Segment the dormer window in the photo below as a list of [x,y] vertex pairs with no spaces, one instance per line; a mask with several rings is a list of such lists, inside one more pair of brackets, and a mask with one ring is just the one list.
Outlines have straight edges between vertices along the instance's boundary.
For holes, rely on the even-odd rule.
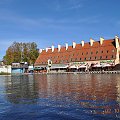
[[115,52],[115,50],[112,50],[112,52]]

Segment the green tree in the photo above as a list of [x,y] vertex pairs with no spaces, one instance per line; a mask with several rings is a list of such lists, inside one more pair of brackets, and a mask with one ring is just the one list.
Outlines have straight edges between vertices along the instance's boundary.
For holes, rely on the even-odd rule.
[[13,53],[12,48],[11,46],[7,49],[6,54],[3,58],[4,62],[7,64],[11,64],[12,62],[13,60],[14,62],[14,57],[12,53]]
[[13,42],[13,44],[9,47],[8,48],[6,51],[6,54],[3,58],[3,59],[6,64],[10,64],[14,62],[28,62],[30,64],[34,64],[34,63],[37,58],[39,54],[37,47],[37,44],[35,42],[29,43],[24,43],[20,42],[22,43],[17,42]]

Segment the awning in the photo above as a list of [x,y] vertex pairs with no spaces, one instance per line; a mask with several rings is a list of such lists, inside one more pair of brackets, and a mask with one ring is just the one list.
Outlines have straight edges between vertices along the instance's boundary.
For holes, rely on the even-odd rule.
[[32,68],[28,68],[29,72],[31,70],[35,70]]
[[86,68],[88,66],[82,65],[80,66],[78,67],[80,68]]
[[35,69],[33,70],[42,70],[47,67],[45,66],[37,66],[33,68]]
[[77,69],[82,68],[86,68],[88,66],[83,65],[79,66],[73,65],[68,68],[76,68]]
[[75,65],[73,65],[68,68],[77,68],[77,66]]
[[61,64],[52,64],[50,68],[50,69],[54,69],[67,68],[68,66],[69,65]]
[[35,68],[32,66],[28,66],[28,70],[33,70]]
[[92,67],[102,67],[102,65],[98,64],[97,64]]
[[104,64],[103,67],[109,67],[114,65],[108,64]]

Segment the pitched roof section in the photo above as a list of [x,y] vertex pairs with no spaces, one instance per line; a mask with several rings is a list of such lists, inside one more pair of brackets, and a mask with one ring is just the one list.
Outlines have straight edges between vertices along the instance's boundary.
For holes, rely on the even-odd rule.
[[[35,65],[41,65],[46,64],[47,66],[47,63],[48,59],[52,60],[53,64],[68,63],[68,62],[83,61],[97,60],[110,59],[115,59],[116,52],[115,41],[114,39],[110,39],[108,40],[104,40],[101,46],[100,41],[95,41],[91,47],[90,42],[84,43],[84,46],[81,45],[83,44],[76,44],[75,48],[72,47],[74,46],[68,46],[68,48],[66,51],[66,47],[61,47],[59,52],[58,49],[59,48],[54,48],[54,50],[52,53],[52,49],[48,49],[48,51],[44,50],[40,53],[35,63]],[[120,40],[119,41],[120,43]]]

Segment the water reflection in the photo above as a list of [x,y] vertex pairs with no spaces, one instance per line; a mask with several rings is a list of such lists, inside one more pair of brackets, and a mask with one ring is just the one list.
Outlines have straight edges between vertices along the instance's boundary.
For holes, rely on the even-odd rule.
[[[32,103],[36,102],[36,99],[34,98],[38,98],[37,89],[35,86],[35,82],[33,76],[29,75],[30,76],[26,75],[19,75],[21,76],[16,76],[6,77],[5,83],[6,95],[6,96],[9,101],[10,102],[18,104],[16,103],[22,103],[26,102],[27,99],[27,104],[28,103]],[[28,101],[29,98],[30,101]]]
[[79,104],[81,108],[87,109],[85,111],[85,112],[93,114],[112,114],[119,113],[119,104],[120,100],[118,99],[120,94],[119,88],[120,90],[120,83],[117,81],[120,81],[120,80],[119,76],[115,75],[101,75],[103,74],[98,75],[92,74],[94,75],[87,75],[89,74],[83,75],[72,75],[74,74],[64,75],[59,74],[57,75],[49,75],[40,77],[39,75],[35,75],[35,81],[37,81],[37,83],[39,90],[39,97],[44,97],[48,98],[49,97],[55,100],[63,101],[63,104],[66,105],[70,103],[71,104]]
[[73,75],[75,74],[71,74],[65,75],[67,74],[46,75],[42,75],[37,74],[33,75],[26,75],[16,76],[6,77],[5,83],[6,95],[8,101],[15,104],[21,103],[22,104],[30,104],[35,103],[39,105],[43,105],[43,101],[45,100],[50,101],[46,103],[46,101],[44,102],[46,106],[55,107],[64,108],[66,109],[71,108],[76,112],[79,110],[87,114],[98,115],[107,115],[118,116],[120,112],[120,106],[119,108],[120,100],[120,80],[119,75],[115,75],[109,74],[106,75],[102,74],[95,75],[95,74],[91,75],[87,74],[80,74]]

